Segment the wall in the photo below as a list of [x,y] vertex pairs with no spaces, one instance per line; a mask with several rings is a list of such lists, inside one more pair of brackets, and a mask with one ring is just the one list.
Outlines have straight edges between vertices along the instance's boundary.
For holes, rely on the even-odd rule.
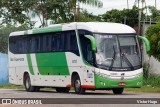
[[8,82],[8,56],[9,55],[5,54],[0,53],[0,84],[7,84]]

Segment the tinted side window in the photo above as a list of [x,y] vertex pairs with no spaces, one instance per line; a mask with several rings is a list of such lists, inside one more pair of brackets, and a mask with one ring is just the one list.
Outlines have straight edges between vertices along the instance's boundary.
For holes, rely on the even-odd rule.
[[35,53],[39,53],[54,52],[70,52],[74,53],[79,56],[79,52],[78,47],[76,35],[75,31],[66,31],[64,32],[57,32],[53,33],[39,34],[33,35],[21,36],[17,36],[9,37],[9,49],[12,53],[17,54]]
[[68,51],[74,53],[79,56],[78,44],[75,31],[68,31],[70,32],[66,32],[65,36],[68,37],[64,40],[67,42],[65,43],[67,47],[66,46],[66,51]]
[[49,34],[43,34],[43,36],[41,37],[43,40],[42,39],[40,43],[42,47],[42,52],[51,52],[51,36],[53,35]]
[[14,37],[10,37],[9,40],[10,45],[9,43],[9,49],[12,53],[16,53],[17,52],[17,48],[15,48],[16,46],[16,38]]
[[17,53],[23,53],[22,41],[22,37],[18,36],[16,37],[15,35],[14,37],[10,37],[9,40],[10,44],[9,45],[9,50],[14,53],[16,54]]
[[92,50],[91,47],[91,41],[83,35],[93,35],[91,32],[83,30],[78,30],[80,41],[82,51],[83,57],[86,61],[92,64],[93,64],[94,59],[94,55]]
[[30,49],[29,53],[34,53],[35,51],[35,37],[32,37],[29,42],[30,42]]
[[29,53],[29,48],[30,42],[30,38],[26,36],[24,36],[23,39],[23,53]]
[[75,32],[71,32],[70,42],[71,48],[71,52],[75,53],[75,54],[79,55],[78,46],[77,42],[78,44],[76,37]]

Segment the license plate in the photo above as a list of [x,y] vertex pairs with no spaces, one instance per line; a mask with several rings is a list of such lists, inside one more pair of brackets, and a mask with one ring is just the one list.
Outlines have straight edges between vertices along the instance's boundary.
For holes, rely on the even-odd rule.
[[126,83],[124,82],[120,82],[119,81],[118,86],[126,86]]

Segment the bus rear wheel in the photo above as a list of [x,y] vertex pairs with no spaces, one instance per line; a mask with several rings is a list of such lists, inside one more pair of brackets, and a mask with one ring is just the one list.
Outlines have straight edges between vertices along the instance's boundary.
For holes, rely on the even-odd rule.
[[28,74],[26,74],[24,80],[24,84],[26,91],[30,92],[34,92],[36,89],[36,87],[32,86],[31,83],[30,78]]
[[112,90],[114,94],[122,94],[124,89],[125,88],[113,88]]
[[56,90],[57,92],[62,93],[68,93],[70,90],[70,88],[64,87],[57,87]]
[[85,93],[85,89],[81,87],[81,83],[80,79],[78,75],[77,74],[74,78],[73,84],[74,86],[75,92],[78,94],[84,94]]

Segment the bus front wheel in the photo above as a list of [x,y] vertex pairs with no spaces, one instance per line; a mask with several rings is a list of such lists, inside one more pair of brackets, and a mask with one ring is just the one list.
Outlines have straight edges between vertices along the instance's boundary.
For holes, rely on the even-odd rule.
[[31,87],[31,82],[30,78],[28,74],[26,74],[24,80],[24,84],[26,91],[30,92],[34,92],[36,89],[36,87],[32,86]]
[[112,90],[114,94],[122,94],[124,89],[125,88],[113,88]]
[[80,79],[78,75],[77,74],[74,78],[73,84],[74,86],[75,92],[78,94],[84,94],[85,93],[85,89],[81,87],[81,83]]

